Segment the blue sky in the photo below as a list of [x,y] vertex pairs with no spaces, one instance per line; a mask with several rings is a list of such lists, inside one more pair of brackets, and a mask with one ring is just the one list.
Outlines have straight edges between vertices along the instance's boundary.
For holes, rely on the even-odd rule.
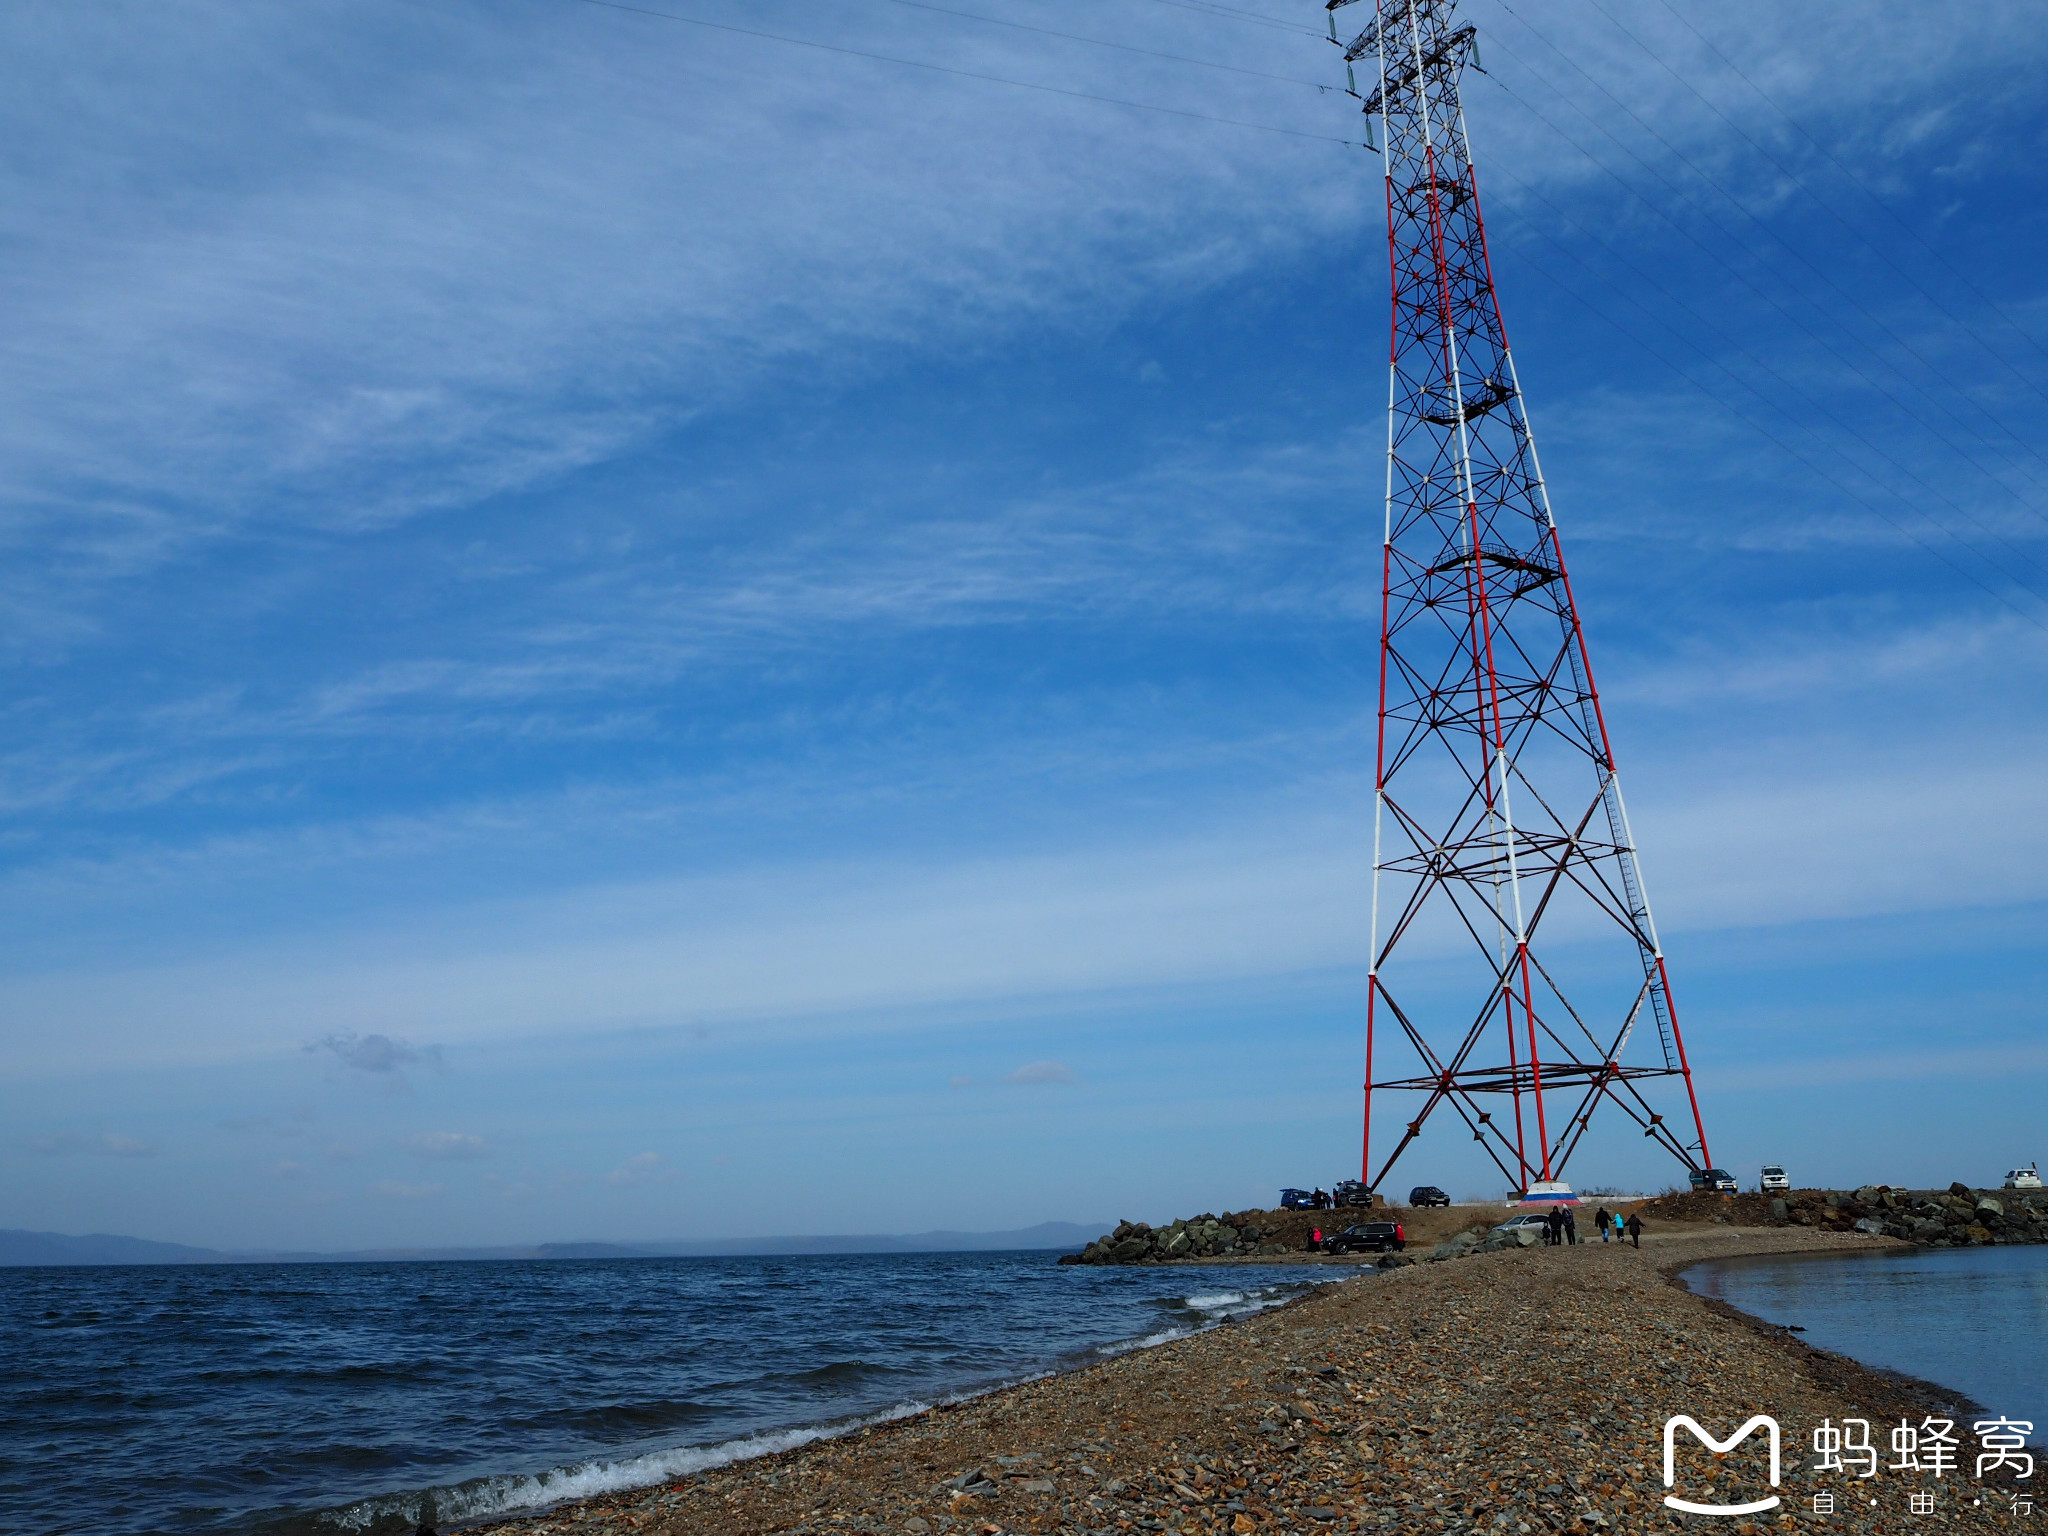
[[[1350,1171],[1360,1073],[1385,339],[1380,164],[1368,155],[1313,3],[682,0],[648,9],[826,44],[833,52],[572,0],[264,5],[46,7],[5,22],[0,487],[6,681],[0,784],[0,1225],[292,1248],[1005,1226],[1229,1208]],[[1802,1181],[1992,1179],[2039,1147],[2048,829],[2040,808],[2048,602],[2042,19],[2032,6],[1740,5],[1468,2],[1487,71],[1466,93],[1504,307],[1608,708],[1717,1162],[1784,1161]],[[1581,1152],[1581,1181],[1662,1184],[1676,1172],[1623,1136]],[[1463,1195],[1501,1182],[1447,1131],[1403,1165]]]

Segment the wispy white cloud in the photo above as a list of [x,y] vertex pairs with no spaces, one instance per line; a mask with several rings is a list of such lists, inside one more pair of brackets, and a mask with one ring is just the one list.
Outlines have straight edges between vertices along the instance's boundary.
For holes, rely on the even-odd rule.
[[1030,1086],[1041,1086],[1071,1084],[1079,1080],[1071,1068],[1062,1063],[1051,1060],[1042,1060],[1022,1066],[1007,1074],[1005,1081],[1012,1084]]
[[675,1171],[667,1167],[660,1155],[652,1151],[644,1151],[627,1158],[605,1176],[605,1184],[618,1188],[635,1187],[675,1177]]
[[324,1050],[347,1068],[375,1075],[396,1075],[405,1067],[422,1063],[439,1064],[439,1048],[415,1049],[408,1042],[379,1033],[359,1034],[352,1031],[336,1031],[305,1047],[308,1054]]
[[404,1141],[405,1150],[418,1157],[435,1160],[469,1160],[489,1156],[492,1149],[484,1138],[473,1133],[442,1131],[414,1135]]
[[379,1181],[371,1186],[370,1192],[386,1199],[401,1201],[418,1201],[436,1198],[445,1192],[445,1186],[439,1183],[410,1183],[388,1179]]
[[[783,866],[696,880],[629,884],[443,913],[399,942],[382,930],[185,966],[0,980],[0,999],[40,1048],[16,1054],[15,1071],[79,1071],[110,1057],[138,1061],[269,1055],[289,1046],[275,1021],[380,1015],[450,1041],[660,1024],[772,1020],[1318,972],[1361,964],[1369,896],[1369,806],[1355,790],[1344,805],[1249,820],[1229,837],[1117,844],[1081,853],[946,863]],[[1900,753],[1845,769],[1828,756],[1750,765],[1751,778],[1731,786],[1719,772],[1674,798],[1671,783],[1635,784],[1631,810],[1665,933],[1996,905],[2047,898],[2048,832],[2035,814],[2033,754],[2017,746],[2008,761],[1967,764]],[[1573,933],[1561,917],[1548,921],[1556,938]]]
[[1664,658],[1636,657],[1610,672],[1602,691],[1610,701],[1682,711],[1733,700],[1810,711],[1814,705],[1877,696],[1896,704],[1907,689],[1937,709],[1958,693],[2035,687],[2048,666],[2048,633],[2009,613],[1943,616],[1915,623],[1890,615],[1844,614],[1825,604],[1820,609],[1757,617],[1739,632],[1689,636],[1679,654]]
[[[188,547],[264,498],[320,525],[362,528],[541,481],[599,457],[788,360],[913,332],[966,334],[1053,302],[1118,305],[1150,283],[1198,284],[1240,266],[1252,250],[1364,201],[1306,173],[1317,152],[1286,141],[987,87],[929,72],[842,65],[822,96],[778,48],[621,14],[527,6],[515,13],[302,10],[289,38],[244,4],[218,3],[184,15],[179,35],[196,67],[174,81],[147,67],[173,40],[141,10],[116,29],[55,23],[18,48],[9,92],[17,120],[43,112],[43,54],[91,58],[107,89],[71,117],[75,143],[118,156],[161,197],[109,197],[85,164],[58,155],[23,205],[17,280],[35,291],[16,406],[0,449],[18,493],[73,496],[88,440],[101,501],[204,498],[209,513],[180,520]],[[1019,37],[866,15],[861,35],[894,34],[934,61],[1016,57]],[[94,402],[117,389],[127,402],[122,440],[89,431]],[[180,540],[155,528],[114,539],[130,567]],[[1266,100],[1266,112],[1316,126],[1321,99],[1306,91]],[[1069,83],[1129,75],[1087,53],[1057,60]],[[1204,219],[1250,196],[1271,207],[1273,220]],[[324,73],[308,72],[300,49],[325,34]],[[205,169],[225,160],[244,172],[225,184]],[[816,15],[772,5],[809,34]]]
[[2013,1042],[1996,1046],[1961,1046],[1898,1050],[1854,1050],[1821,1057],[1794,1060],[1781,1054],[1764,1066],[1709,1067],[1697,1074],[1701,1090],[1717,1092],[1763,1091],[1767,1092],[1891,1082],[1909,1082],[1931,1077],[2021,1077],[2048,1072],[2048,1047]]
[[93,1136],[70,1133],[59,1133],[30,1138],[25,1144],[28,1150],[47,1156],[61,1156],[87,1154],[127,1159],[154,1157],[159,1150],[155,1145],[136,1138],[117,1133],[108,1132]]

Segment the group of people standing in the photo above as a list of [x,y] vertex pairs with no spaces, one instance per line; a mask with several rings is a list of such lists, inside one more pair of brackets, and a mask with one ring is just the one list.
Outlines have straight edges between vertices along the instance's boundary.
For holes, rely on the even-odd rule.
[[[1630,1215],[1625,1223],[1618,1213],[1610,1214],[1603,1206],[1592,1217],[1603,1242],[1623,1240],[1624,1234],[1639,1248],[1643,1224],[1639,1215]],[[1565,1205],[1552,1206],[1544,1221],[1544,1241],[1546,1245],[1576,1244],[1579,1240],[1576,1219],[1572,1207]]]
[[[1622,1241],[1625,1235],[1639,1249],[1643,1222],[1638,1214],[1631,1214],[1625,1222],[1619,1213],[1610,1214],[1603,1206],[1595,1214],[1593,1219],[1603,1241]],[[1575,1242],[1577,1236],[1572,1232],[1573,1220],[1567,1208],[1559,1208],[1552,1213],[1553,1222],[1562,1211],[1564,1230],[1569,1234],[1565,1240]],[[1551,1238],[1553,1243],[1559,1239]]]

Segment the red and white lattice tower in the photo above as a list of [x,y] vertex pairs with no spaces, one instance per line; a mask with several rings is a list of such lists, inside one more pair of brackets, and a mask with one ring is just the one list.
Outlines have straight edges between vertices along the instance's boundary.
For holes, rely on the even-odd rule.
[[[1518,1189],[1561,1176],[1599,1106],[1610,1102],[1693,1170],[1710,1166],[1704,1130],[1564,558],[1498,305],[1458,87],[1475,29],[1453,24],[1454,0],[1370,0],[1377,14],[1344,54],[1385,158],[1392,302],[1373,908],[1361,1178],[1374,1189],[1438,1109],[1452,1110]],[[1370,1158],[1374,1094],[1419,1094],[1420,1106],[1377,1171]],[[1662,1077],[1682,1081],[1688,1111],[1676,1127],[1653,1104]],[[1335,13],[1357,0],[1327,0],[1336,39]]]

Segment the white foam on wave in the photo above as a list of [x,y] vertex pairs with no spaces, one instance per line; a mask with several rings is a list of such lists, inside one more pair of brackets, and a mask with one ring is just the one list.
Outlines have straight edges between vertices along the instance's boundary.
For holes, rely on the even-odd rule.
[[[824,1426],[809,1426],[744,1437],[708,1446],[682,1447],[614,1461],[593,1461],[533,1474],[507,1474],[429,1490],[438,1522],[456,1524],[657,1485],[715,1467],[785,1451],[812,1442],[844,1436],[870,1426],[927,1412],[933,1404],[908,1402],[868,1416]],[[363,1530],[394,1513],[407,1522],[420,1520],[426,1492],[363,1500],[316,1517],[319,1525],[342,1532]]]
[[1344,1283],[1352,1276],[1323,1276],[1317,1275],[1267,1287],[1254,1287],[1246,1290],[1193,1295],[1183,1298],[1181,1305],[1210,1316],[1218,1321],[1247,1317],[1294,1300],[1316,1287]]
[[1181,1339],[1189,1337],[1198,1330],[1183,1328],[1169,1328],[1140,1338],[1116,1341],[1094,1347],[1094,1354],[1105,1357],[1113,1357],[1139,1350],[1152,1348]]

